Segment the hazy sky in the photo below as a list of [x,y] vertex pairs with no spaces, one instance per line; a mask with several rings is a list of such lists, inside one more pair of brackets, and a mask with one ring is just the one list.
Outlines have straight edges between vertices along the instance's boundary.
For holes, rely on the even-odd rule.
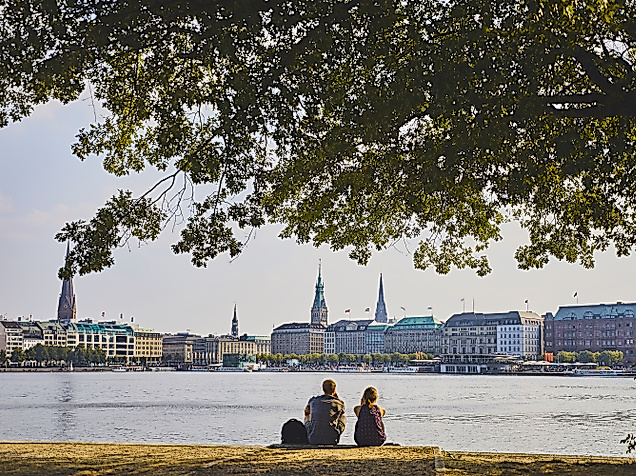
[[[329,322],[372,316],[377,298],[379,274],[383,272],[388,315],[400,317],[404,306],[408,316],[427,315],[431,306],[435,316],[443,321],[463,309],[461,299],[466,298],[466,309],[471,310],[473,298],[477,312],[494,312],[525,309],[524,300],[529,299],[529,309],[542,314],[576,302],[572,295],[577,291],[580,303],[633,301],[636,272],[634,257],[617,259],[612,251],[598,256],[595,270],[586,270],[576,265],[553,261],[542,270],[518,271],[513,255],[515,247],[528,239],[514,224],[504,229],[504,240],[494,245],[489,252],[493,272],[482,279],[469,270],[454,270],[446,277],[416,270],[406,249],[391,249],[374,255],[368,266],[362,267],[349,260],[346,252],[335,252],[276,238],[279,228],[271,226],[258,230],[241,257],[232,262],[223,254],[202,270],[191,265],[189,255],[173,255],[169,245],[177,241],[179,234],[168,231],[156,242],[117,251],[115,266],[101,273],[74,278],[78,317],[117,319],[122,313],[128,322],[131,316],[143,327],[165,332],[226,333],[230,331],[233,305],[237,304],[240,333],[269,334],[273,326],[292,321],[309,321],[319,259],[322,259]],[[63,261],[66,247],[53,238],[66,221],[91,218],[96,208],[120,188],[131,188],[139,194],[156,176],[136,175],[119,179],[104,172],[99,158],[94,157],[83,163],[71,154],[70,147],[78,130],[89,125],[94,112],[85,98],[65,107],[55,102],[38,108],[30,118],[0,130],[0,313],[10,319],[30,315],[39,320],[55,319],[61,283],[56,274]]]

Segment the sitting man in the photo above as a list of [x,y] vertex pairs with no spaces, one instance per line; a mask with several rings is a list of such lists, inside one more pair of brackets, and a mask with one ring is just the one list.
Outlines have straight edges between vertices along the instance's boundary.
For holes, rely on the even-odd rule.
[[322,383],[323,395],[312,397],[309,401],[305,409],[305,423],[309,443],[313,445],[335,445],[339,442],[340,436],[345,428],[346,422],[346,418],[344,414],[345,407],[344,402],[340,399],[336,393],[336,382],[328,378]]

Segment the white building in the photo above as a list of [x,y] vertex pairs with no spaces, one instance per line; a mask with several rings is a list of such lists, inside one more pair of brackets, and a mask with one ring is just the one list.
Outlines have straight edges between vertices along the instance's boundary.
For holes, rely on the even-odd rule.
[[543,317],[533,312],[511,311],[503,313],[467,313],[457,314],[448,319],[444,327],[444,337],[442,354],[455,356],[460,355],[514,355],[531,360],[537,360],[543,352]]
[[542,353],[541,338],[541,325],[543,318],[533,313],[520,313],[519,318],[515,318],[501,324],[497,325],[497,354],[515,355],[532,360],[537,360]]
[[24,343],[23,340],[23,330],[19,323],[15,321],[0,321],[0,350],[4,350],[9,358],[12,354],[14,349],[18,347],[23,348]]
[[325,332],[324,354],[333,354],[344,353],[358,355],[363,355],[367,353],[367,327],[374,321],[369,319],[364,320],[341,320],[328,326]]

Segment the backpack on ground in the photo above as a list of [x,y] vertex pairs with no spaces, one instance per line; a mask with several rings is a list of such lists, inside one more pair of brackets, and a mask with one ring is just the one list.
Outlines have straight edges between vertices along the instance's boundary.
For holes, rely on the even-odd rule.
[[308,444],[307,434],[305,426],[302,422],[297,419],[291,419],[283,424],[281,434],[282,440],[282,444]]

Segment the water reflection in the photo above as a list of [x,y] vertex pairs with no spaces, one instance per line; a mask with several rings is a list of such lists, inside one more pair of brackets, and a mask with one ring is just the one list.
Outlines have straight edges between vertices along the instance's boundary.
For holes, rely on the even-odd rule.
[[56,407],[53,412],[56,417],[56,431],[52,439],[55,440],[68,441],[73,438],[73,428],[75,427],[76,413],[74,407],[74,384],[71,376],[65,373],[59,381],[59,392],[57,398],[59,403]]

